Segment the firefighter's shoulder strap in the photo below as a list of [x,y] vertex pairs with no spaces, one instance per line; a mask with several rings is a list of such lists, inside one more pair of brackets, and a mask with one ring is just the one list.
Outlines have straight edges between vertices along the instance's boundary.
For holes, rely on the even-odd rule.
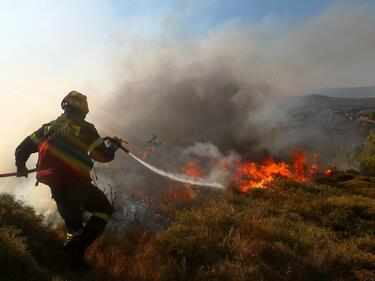
[[33,143],[37,146],[46,138],[51,130],[52,126],[53,125],[51,125],[53,121],[52,122],[42,125],[42,127],[33,133],[29,136]]
[[40,143],[49,137],[53,137],[61,133],[61,134],[65,134],[74,135],[78,136],[80,132],[80,127],[72,124],[72,121],[65,116],[61,114],[57,119],[45,124],[39,129],[32,134],[30,136],[31,139],[36,146],[39,146]]

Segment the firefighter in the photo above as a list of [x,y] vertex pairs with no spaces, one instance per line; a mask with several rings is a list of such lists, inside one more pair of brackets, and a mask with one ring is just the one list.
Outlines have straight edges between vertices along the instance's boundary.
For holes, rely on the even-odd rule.
[[[64,113],[55,120],[46,124],[26,138],[22,142],[16,149],[15,155],[18,177],[28,177],[26,162],[32,153],[38,152],[37,175],[37,181],[49,186],[58,211],[65,223],[67,230],[67,240],[64,246],[64,250],[70,257],[72,267],[76,269],[89,267],[84,259],[85,250],[101,233],[110,219],[114,208],[101,190],[91,183],[90,171],[93,166],[93,159],[100,162],[108,162],[114,159],[115,153],[121,145],[121,140],[115,137],[109,143],[104,142],[93,125],[84,120],[89,110],[86,96],[73,90],[60,102]],[[92,214],[85,226],[83,226],[81,208]]]

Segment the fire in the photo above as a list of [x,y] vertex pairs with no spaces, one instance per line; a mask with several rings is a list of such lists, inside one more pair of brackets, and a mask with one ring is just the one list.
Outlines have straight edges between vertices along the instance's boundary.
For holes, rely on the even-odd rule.
[[318,159],[319,155],[318,153],[314,153],[312,159],[312,164],[310,168],[309,167],[309,172],[311,175],[315,175],[319,173],[318,163]]
[[194,189],[185,187],[177,184],[170,184],[169,188],[170,187],[168,192],[163,196],[166,203],[171,204],[177,204],[190,202],[193,199],[198,195],[198,191]]
[[288,178],[293,178],[299,181],[303,182],[307,180],[306,175],[306,171],[307,157],[305,153],[299,151],[295,151],[293,154],[294,162],[293,161],[294,171],[294,176],[293,173],[291,177]]
[[[186,203],[190,201],[197,196],[198,192],[196,189],[193,189],[183,185],[184,184],[171,183],[169,192],[166,193],[165,199],[167,203],[172,204]],[[201,177],[203,175],[203,171],[199,165],[199,159],[191,158],[186,165],[181,168],[182,172],[186,174],[187,176],[195,178]]]
[[[330,175],[333,173],[333,169],[321,170],[318,167],[318,163],[319,153],[314,153],[309,162],[306,153],[299,151],[294,151],[292,155],[292,162],[281,162],[270,156],[261,162],[242,161],[238,160],[229,162],[223,159],[218,161],[215,166],[217,168],[227,173],[229,172],[233,183],[240,192],[247,192],[252,188],[266,188],[277,178],[291,179],[300,182],[307,182],[313,177],[319,175]],[[192,158],[187,163],[181,170],[188,176],[196,178],[204,176],[204,171],[199,165],[198,159]]]
[[322,173],[325,175],[331,175],[333,172],[333,170],[331,169],[327,169]]
[[292,179],[301,182],[306,182],[312,174],[312,172],[316,172],[317,168],[315,158],[311,167],[307,167],[307,157],[305,153],[297,151],[293,153],[293,163],[281,162],[277,162],[274,158],[270,157],[259,164],[254,162],[243,161],[237,164],[234,172],[233,179],[234,184],[238,187],[241,192],[247,192],[252,188],[262,188],[266,187],[278,177],[283,178]]
[[190,161],[183,167],[181,169],[185,174],[191,177],[195,177],[196,178],[201,176],[202,175],[202,171],[200,167],[197,159],[190,159]]

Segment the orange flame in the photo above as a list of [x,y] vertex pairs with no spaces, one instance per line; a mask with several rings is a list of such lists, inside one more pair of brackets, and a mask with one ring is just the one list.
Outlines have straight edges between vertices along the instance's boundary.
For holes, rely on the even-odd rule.
[[183,167],[181,169],[185,174],[191,177],[195,177],[196,178],[201,176],[202,175],[202,171],[200,167],[197,159],[190,159],[190,161]]
[[[292,155],[292,160],[290,163],[286,162],[278,162],[274,157],[269,157],[259,163],[247,161],[232,161],[220,160],[216,163],[216,167],[226,172],[231,172],[232,182],[240,192],[247,192],[253,188],[266,188],[277,178],[291,179],[300,182],[307,182],[314,176],[319,174],[330,175],[333,173],[333,169],[321,170],[318,167],[318,153],[313,154],[309,166],[306,153],[299,151],[294,151]],[[191,177],[202,177],[204,174],[203,170],[199,165],[199,159],[192,158],[188,162],[181,170],[187,175]],[[185,199],[189,197],[184,195]]]
[[190,201],[195,198],[198,194],[198,191],[194,189],[188,188],[185,187],[177,184],[170,184],[169,188],[170,187],[168,192],[164,194],[163,198],[164,198],[166,204],[175,204],[186,203]]
[[[171,204],[175,204],[186,203],[192,200],[198,194],[197,190],[187,187],[182,184],[172,183],[170,185],[170,190],[166,193],[164,197],[166,203]],[[191,158],[186,165],[180,169],[187,175],[191,177],[195,177],[196,178],[202,176],[203,172],[199,165],[199,159]]]
[[324,176],[325,175],[329,175],[333,174],[333,170],[331,169],[327,169],[323,171]]
[[283,178],[292,179],[301,182],[306,182],[312,174],[317,168],[316,163],[317,159],[313,159],[313,163],[311,167],[307,167],[307,157],[305,153],[298,151],[293,153],[293,163],[277,162],[274,158],[270,157],[259,164],[254,162],[247,162],[245,161],[237,163],[233,177],[234,184],[238,187],[241,192],[247,192],[252,188],[262,188],[266,187],[278,177]]
[[319,173],[318,163],[318,159],[319,155],[318,153],[314,153],[312,157],[312,164],[310,168],[309,167],[309,172],[311,175],[315,175]]

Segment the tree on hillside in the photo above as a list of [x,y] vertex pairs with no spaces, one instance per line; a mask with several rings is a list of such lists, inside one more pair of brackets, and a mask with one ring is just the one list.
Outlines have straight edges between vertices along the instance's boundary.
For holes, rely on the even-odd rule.
[[361,169],[366,173],[370,174],[375,175],[375,133],[372,133],[368,138],[367,143],[361,158]]

